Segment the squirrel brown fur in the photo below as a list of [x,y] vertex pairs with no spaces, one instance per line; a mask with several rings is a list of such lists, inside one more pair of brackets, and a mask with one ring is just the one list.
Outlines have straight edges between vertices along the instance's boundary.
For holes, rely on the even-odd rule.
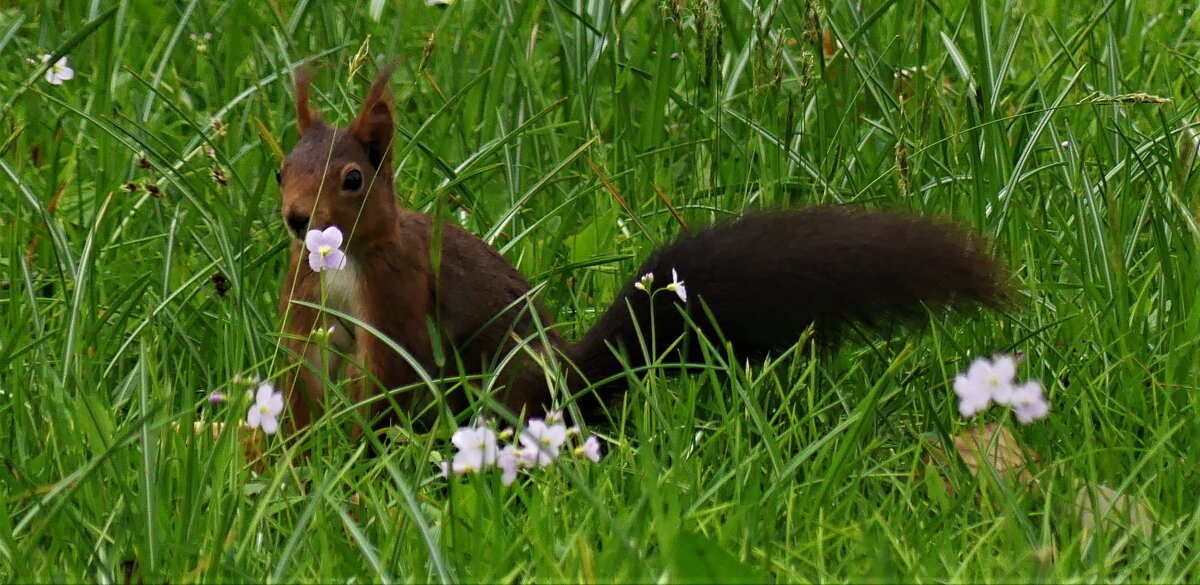
[[[535,414],[551,407],[553,379],[539,364],[558,363],[568,393],[583,400],[614,395],[623,371],[646,365],[641,340],[655,332],[657,348],[675,347],[676,355],[698,355],[698,334],[727,341],[739,356],[752,357],[795,344],[811,325],[822,335],[834,335],[855,323],[870,326],[922,315],[926,309],[969,303],[998,306],[1007,298],[1008,276],[1003,264],[989,256],[983,238],[950,223],[905,214],[829,207],[751,213],[682,237],[652,254],[599,320],[578,342],[568,344],[530,295],[531,286],[501,254],[466,230],[444,221],[436,231],[431,216],[399,207],[393,183],[392,146],[395,119],[387,85],[390,68],[379,75],[351,126],[342,130],[326,125],[308,103],[311,72],[297,75],[296,102],[300,139],[279,168],[283,218],[293,236],[289,270],[279,304],[286,325],[282,341],[296,366],[284,380],[295,428],[305,427],[322,412],[326,381],[344,371],[354,401],[380,396],[362,414],[377,421],[390,412],[426,419],[442,411],[461,412],[473,403],[464,390],[440,396],[421,381],[413,362],[432,377],[492,376],[502,388],[494,398],[514,413]],[[333,226],[345,232],[346,269],[325,271],[324,294],[320,275],[309,267],[303,240],[307,231]],[[674,294],[650,295],[634,286],[641,274],[654,274],[656,289],[669,282],[674,270],[690,294],[686,302]],[[335,324],[329,352],[313,341],[312,332]],[[312,307],[320,303],[372,327],[377,334]],[[441,240],[435,270],[435,236]],[[435,355],[445,356],[440,370]]]

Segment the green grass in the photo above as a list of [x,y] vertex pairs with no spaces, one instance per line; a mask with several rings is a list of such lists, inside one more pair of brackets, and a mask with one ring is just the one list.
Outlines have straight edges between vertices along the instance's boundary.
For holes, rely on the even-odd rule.
[[[644,2],[459,2],[444,10],[413,1],[352,3],[198,2],[48,2],[0,11],[0,280],[0,579],[7,581],[707,581],[1196,581],[1200,535],[1197,262],[1197,16],[1180,2],[904,2],[830,3],[810,11],[804,2]],[[270,438],[261,474],[245,464],[235,432],[195,438],[173,426],[241,419],[244,406],[209,406],[207,393],[232,390],[235,375],[277,375],[277,301],[287,253],[273,171],[296,137],[290,88],[294,66],[311,58],[323,65],[313,100],[329,120],[347,123],[377,68],[396,58],[398,196],[408,207],[467,217],[465,226],[497,247],[533,282],[569,337],[580,336],[652,248],[682,230],[671,209],[692,227],[751,208],[841,203],[951,217],[989,234],[1020,282],[1020,302],[1004,314],[931,315],[927,328],[853,338],[831,355],[813,356],[803,345],[762,364],[728,364],[719,350],[706,357],[710,368],[681,379],[633,375],[628,400],[595,428],[611,442],[601,465],[565,464],[501,488],[496,474],[442,480],[431,461],[450,451],[447,424],[374,455],[350,438],[347,416],[323,419],[310,434],[307,460],[281,437]],[[959,419],[948,383],[975,355],[1023,351],[1022,377],[1042,379],[1053,404],[1050,418],[1025,428],[994,408],[981,420],[1004,422],[1039,458],[1032,481],[927,464],[935,444],[976,425]],[[1109,526],[1085,536],[1076,492],[1105,484],[1144,503],[1155,519],[1151,535]],[[67,54],[76,79],[50,86],[26,57]],[[204,52],[189,37],[213,33]]]

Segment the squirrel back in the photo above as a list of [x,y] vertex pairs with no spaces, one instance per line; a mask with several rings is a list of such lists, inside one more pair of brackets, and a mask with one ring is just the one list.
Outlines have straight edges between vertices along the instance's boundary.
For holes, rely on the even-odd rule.
[[[622,372],[646,364],[641,341],[662,351],[683,336],[682,351],[699,351],[693,327],[713,340],[726,339],[739,356],[751,357],[794,344],[811,325],[822,338],[832,339],[854,324],[878,326],[923,315],[925,310],[972,303],[999,307],[1007,297],[1008,275],[1003,265],[986,254],[984,239],[952,224],[898,213],[829,208],[757,212],[686,235],[652,254],[598,321],[577,343],[568,344],[530,295],[530,285],[498,252],[465,230],[444,222],[437,230],[430,216],[398,208],[392,176],[391,144],[394,126],[385,70],[372,88],[355,120],[347,130],[327,127],[307,103],[309,76],[301,74],[297,83],[297,109],[301,138],[280,168],[284,219],[294,238],[290,268],[279,307],[286,326],[281,342],[294,362],[285,379],[296,428],[304,426],[325,407],[325,385],[346,373],[351,398],[362,405],[366,420],[388,413],[429,420],[445,410],[461,411],[471,403],[463,390],[442,396],[426,376],[487,376],[505,388],[497,398],[514,412],[536,413],[555,406],[541,362],[560,361],[571,395],[611,397]],[[345,231],[345,268],[325,280],[309,265],[303,240],[309,231],[333,226]],[[328,351],[313,342],[312,333],[340,323]],[[346,322],[310,305],[322,304],[355,319]]]

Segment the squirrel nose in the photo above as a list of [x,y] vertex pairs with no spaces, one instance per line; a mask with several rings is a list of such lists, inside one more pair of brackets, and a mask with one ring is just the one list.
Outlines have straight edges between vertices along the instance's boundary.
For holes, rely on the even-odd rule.
[[288,212],[285,219],[289,228],[298,239],[304,239],[309,223],[310,217],[304,214],[295,212]]

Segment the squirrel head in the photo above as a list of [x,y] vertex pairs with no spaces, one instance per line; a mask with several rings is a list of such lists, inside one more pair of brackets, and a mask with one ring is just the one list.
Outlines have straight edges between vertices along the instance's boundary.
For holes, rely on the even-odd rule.
[[346,236],[346,250],[352,254],[377,242],[388,240],[395,228],[398,211],[392,179],[392,143],[394,123],[391,99],[386,85],[393,67],[389,66],[382,71],[374,83],[357,116],[348,128],[329,127],[310,106],[308,96],[314,71],[305,69],[296,76],[296,109],[300,139],[283,161],[277,175],[281,192],[283,218],[294,238],[303,240],[308,230],[337,226]]

